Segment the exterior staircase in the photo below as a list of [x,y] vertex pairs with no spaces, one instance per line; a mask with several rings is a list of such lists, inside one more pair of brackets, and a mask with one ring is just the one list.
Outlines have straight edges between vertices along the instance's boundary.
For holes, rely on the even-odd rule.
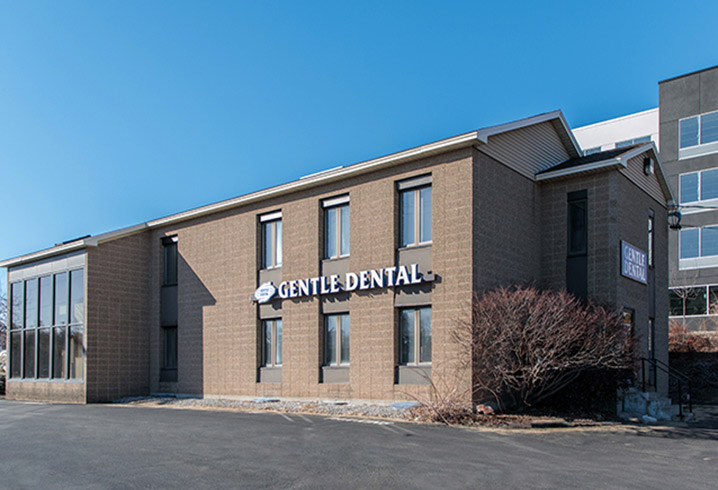
[[[693,417],[690,379],[684,374],[672,368],[665,363],[656,359],[642,358],[642,378],[641,389],[634,387],[619,390],[617,412],[618,416],[623,419],[645,423],[655,423],[661,421],[690,421]],[[673,403],[672,398],[660,395],[656,390],[656,377],[658,370],[667,374],[669,379],[669,391],[678,403]]]

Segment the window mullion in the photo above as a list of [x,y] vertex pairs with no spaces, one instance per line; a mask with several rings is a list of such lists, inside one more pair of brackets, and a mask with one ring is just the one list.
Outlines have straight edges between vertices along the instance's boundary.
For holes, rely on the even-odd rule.
[[420,311],[417,307],[414,311],[414,357],[416,365],[421,363],[420,355]]

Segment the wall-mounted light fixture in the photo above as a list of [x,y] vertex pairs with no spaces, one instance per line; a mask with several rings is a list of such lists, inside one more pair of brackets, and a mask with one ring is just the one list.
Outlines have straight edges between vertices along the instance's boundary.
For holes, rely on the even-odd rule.
[[676,208],[672,208],[668,213],[668,221],[670,229],[681,230],[681,216],[682,218],[681,212]]

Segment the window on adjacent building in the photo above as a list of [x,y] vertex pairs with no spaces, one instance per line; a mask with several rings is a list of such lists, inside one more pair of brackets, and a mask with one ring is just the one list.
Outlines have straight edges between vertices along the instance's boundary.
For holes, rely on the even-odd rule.
[[282,266],[282,226],[281,213],[272,213],[271,215],[267,215],[260,217],[261,224],[262,246],[262,251],[261,268],[266,269]]
[[681,174],[679,178],[680,202],[685,203],[702,201],[714,199],[718,199],[718,169],[703,170],[704,171]]
[[654,254],[655,244],[655,215],[653,211],[654,210],[650,210],[648,220],[648,257],[648,267],[653,269],[655,262]]
[[400,208],[401,246],[408,246],[429,243],[432,241],[432,188],[430,185],[400,191]]
[[644,136],[632,139],[621,141],[616,143],[615,147],[620,148],[637,144],[647,143],[651,141],[650,135]]
[[325,229],[324,252],[325,258],[336,258],[348,256],[350,252],[350,210],[348,202],[348,195],[342,198],[331,199],[324,202]]
[[679,140],[681,149],[714,142],[718,141],[718,111],[704,114],[683,119],[679,122],[680,132]]
[[324,356],[324,366],[334,366],[349,365],[350,359],[349,314],[325,315]]
[[84,372],[84,320],[85,311],[84,288],[84,271],[80,269],[12,283],[10,289],[10,377],[29,379],[82,379]]
[[684,229],[680,230],[680,239],[679,243],[680,251],[680,258],[685,259],[714,256],[718,256],[718,226],[705,226],[707,227]]
[[263,320],[261,324],[262,352],[262,367],[268,367],[281,366],[282,362],[282,319],[274,319],[272,320]]
[[399,332],[400,344],[399,363],[403,365],[426,363],[430,363],[432,355],[432,312],[431,307],[420,307],[418,308],[408,308],[400,310],[400,330]]
[[584,150],[584,155],[586,156],[594,154],[601,152],[601,147],[599,146],[597,147],[595,147]]

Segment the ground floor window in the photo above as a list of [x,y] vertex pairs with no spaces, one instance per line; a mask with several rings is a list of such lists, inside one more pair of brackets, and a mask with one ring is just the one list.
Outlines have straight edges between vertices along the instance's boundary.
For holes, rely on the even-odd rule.
[[261,329],[262,349],[262,367],[266,367],[281,366],[282,362],[282,319],[273,319],[271,320],[263,320]]
[[84,379],[84,319],[85,313],[84,290],[84,270],[79,269],[10,283],[9,316],[10,322],[10,377],[14,379],[52,379],[57,380]]
[[426,363],[430,363],[432,354],[432,312],[431,307],[419,307],[417,308],[407,308],[400,310],[400,326],[399,330],[400,346],[399,362],[403,365]]
[[324,366],[340,366],[349,365],[350,358],[349,321],[349,314],[334,314],[325,316],[324,347]]

